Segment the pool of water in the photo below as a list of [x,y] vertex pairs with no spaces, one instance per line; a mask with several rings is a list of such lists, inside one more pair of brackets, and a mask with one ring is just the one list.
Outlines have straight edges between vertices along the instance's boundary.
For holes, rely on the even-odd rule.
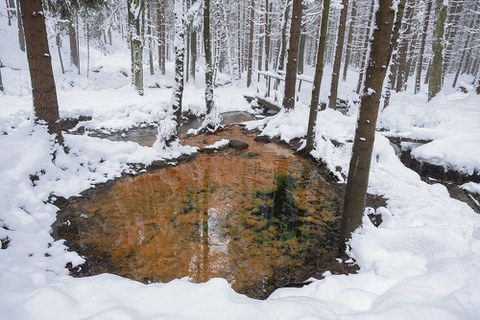
[[194,160],[175,167],[165,168],[118,180],[111,186],[92,189],[81,198],[71,199],[68,206],[60,212],[53,233],[55,238],[66,239],[69,247],[86,257],[88,263],[76,270],[77,276],[109,272],[144,282],[165,282],[188,276],[192,282],[203,282],[214,277],[226,278],[237,291],[256,298],[264,298],[276,288],[317,275],[322,271],[322,262],[335,258],[342,193],[324,179],[316,166],[304,158],[294,155],[288,147],[253,141],[253,135],[244,134],[239,126],[235,126],[215,135],[202,135],[184,140],[184,144],[204,146],[222,139],[237,139],[249,144],[248,148],[240,150],[230,148],[210,154],[199,153]]

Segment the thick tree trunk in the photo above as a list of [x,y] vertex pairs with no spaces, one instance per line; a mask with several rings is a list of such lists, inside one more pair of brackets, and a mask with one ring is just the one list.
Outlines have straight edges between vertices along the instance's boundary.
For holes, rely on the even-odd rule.
[[428,102],[434,97],[441,91],[442,85],[443,56],[443,42],[445,23],[447,11],[447,6],[443,0],[437,0],[437,3],[435,11],[435,17],[436,17],[434,34],[433,39],[433,59],[430,68],[428,94]]
[[293,0],[292,16],[291,21],[290,36],[287,62],[285,80],[285,87],[283,105],[286,110],[290,110],[294,108],[295,104],[296,83],[297,73],[297,65],[300,33],[302,13],[302,5],[301,0]]
[[329,100],[329,107],[336,109],[336,102],[338,94],[338,86],[340,75],[341,61],[342,61],[344,42],[344,38],[346,27],[346,21],[348,9],[348,0],[342,0],[342,8],[340,12],[339,31],[338,29],[337,43],[333,67],[331,85]]
[[314,81],[313,83],[308,123],[307,128],[307,132],[305,152],[307,154],[313,150],[315,137],[315,131],[318,109],[321,84],[323,76],[327,38],[328,25],[330,6],[330,0],[324,0],[323,3],[322,17],[319,43],[317,53],[317,58]]
[[56,140],[63,145],[63,138],[59,122],[59,110],[55,84],[46,30],[44,13],[41,0],[20,0],[23,25],[24,27],[28,62],[32,87],[33,106],[36,120],[40,122],[46,122],[50,134],[56,135]]
[[376,124],[383,83],[385,78],[388,62],[388,57],[390,50],[390,41],[394,16],[394,12],[392,8],[392,0],[381,0],[375,18],[376,29],[374,30],[369,61],[366,73],[366,79],[361,99],[360,110],[349,169],[342,221],[341,232],[341,239],[342,243],[346,243],[355,229],[360,226],[365,208],[365,202],[368,184],[371,160],[374,142]]

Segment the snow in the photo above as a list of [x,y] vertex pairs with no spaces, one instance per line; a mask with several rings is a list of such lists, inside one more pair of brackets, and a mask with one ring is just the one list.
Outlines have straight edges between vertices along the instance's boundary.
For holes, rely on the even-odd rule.
[[[116,142],[84,135],[65,134],[65,142],[70,148],[68,155],[54,145],[44,126],[34,124],[25,55],[18,54],[9,36],[16,34],[10,30],[0,34],[0,42],[10,44],[0,47],[0,56],[7,67],[1,69],[6,91],[0,99],[0,238],[10,240],[8,248],[0,251],[0,319],[343,319],[479,319],[480,313],[480,217],[467,205],[450,197],[445,187],[438,184],[430,185],[401,163],[385,136],[389,135],[434,141],[414,148],[412,153],[416,158],[467,173],[480,172],[479,96],[445,91],[427,104],[424,92],[415,96],[409,92],[392,95],[390,106],[380,114],[379,126],[389,131],[376,134],[369,191],[387,198],[387,205],[376,210],[384,222],[376,228],[366,216],[351,240],[349,254],[360,266],[359,274],[341,275],[325,274],[325,278],[302,288],[284,288],[276,290],[266,301],[260,301],[235,293],[225,279],[212,279],[206,283],[194,284],[184,278],[165,283],[143,284],[109,274],[72,279],[64,265],[68,262],[78,266],[84,259],[68,250],[62,241],[54,241],[50,233],[58,208],[48,202],[50,196],[77,196],[84,190],[130,171],[130,163],[148,163],[170,157],[180,150],[180,146],[169,150],[142,146],[133,142]],[[88,129],[119,130],[143,124],[157,124],[157,112],[167,107],[171,97],[171,88],[146,88],[144,97],[139,97],[120,71],[128,69],[128,51],[117,50],[110,61],[99,52],[91,53],[96,59],[92,64],[105,67],[88,79],[73,72],[62,75],[56,70],[61,117],[91,116],[92,120],[82,124]],[[318,112],[314,157],[322,159],[329,169],[342,181],[347,174],[357,115],[354,106],[347,116],[330,109]],[[305,136],[309,109],[301,102],[310,100],[303,92],[295,110],[246,124],[249,129],[258,128],[262,134],[288,141]],[[215,89],[218,112],[249,109],[242,96],[248,90],[240,85]],[[185,107],[195,114],[204,114],[203,86],[200,81],[186,85]],[[356,96],[349,91],[356,84],[348,83],[340,90],[350,100]],[[159,80],[163,84],[172,84],[173,70],[170,63],[167,75]],[[467,183],[463,188],[476,192],[480,190],[479,184]]]

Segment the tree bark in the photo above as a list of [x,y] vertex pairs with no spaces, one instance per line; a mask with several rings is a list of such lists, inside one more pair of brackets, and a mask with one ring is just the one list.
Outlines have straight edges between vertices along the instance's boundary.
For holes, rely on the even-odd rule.
[[349,240],[351,234],[361,223],[365,208],[365,202],[368,184],[369,174],[375,135],[375,130],[382,88],[385,77],[388,64],[388,57],[390,50],[390,43],[394,14],[392,7],[392,0],[383,0],[379,2],[379,6],[375,16],[376,27],[374,31],[369,60],[366,72],[365,83],[361,99],[360,110],[349,169],[342,221],[341,232],[341,241],[345,244]]
[[338,29],[337,43],[333,67],[331,85],[329,100],[329,107],[336,109],[336,102],[338,94],[338,86],[340,75],[340,71],[343,53],[344,41],[345,32],[346,28],[346,21],[348,9],[348,0],[342,0],[342,8],[340,12],[339,31]]
[[444,0],[437,0],[437,5],[435,11],[435,15],[436,19],[433,40],[433,58],[432,63],[430,67],[429,83],[428,90],[428,102],[434,97],[441,91],[442,85],[443,56],[443,42],[445,23],[447,11],[447,5],[445,5]]
[[36,122],[46,122],[49,134],[56,135],[55,139],[59,144],[63,145],[63,138],[59,122],[59,110],[55,84],[46,30],[44,13],[41,0],[20,0],[21,10],[26,42],[27,58],[29,66],[32,89],[33,104]]
[[323,3],[322,15],[320,31],[320,36],[317,53],[317,57],[314,81],[313,83],[308,123],[307,128],[307,132],[305,152],[307,154],[313,150],[315,138],[315,130],[318,111],[320,90],[323,76],[327,38],[328,25],[330,6],[330,0],[324,0]]
[[287,111],[293,109],[295,105],[296,80],[297,76],[297,65],[300,33],[302,13],[302,5],[301,0],[293,0],[292,16],[291,21],[290,36],[287,62],[285,80],[285,87],[283,105]]

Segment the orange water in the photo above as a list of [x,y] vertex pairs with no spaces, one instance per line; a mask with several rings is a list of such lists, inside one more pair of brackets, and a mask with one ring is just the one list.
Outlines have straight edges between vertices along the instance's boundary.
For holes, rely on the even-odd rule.
[[339,194],[321,176],[316,168],[306,160],[296,156],[286,147],[273,144],[256,143],[251,136],[245,136],[237,126],[219,134],[192,138],[183,141],[192,145],[210,144],[223,138],[235,138],[248,143],[250,147],[241,151],[229,149],[212,154],[199,153],[196,160],[174,167],[162,169],[117,181],[112,188],[96,193],[93,197],[72,203],[65,211],[65,216],[75,220],[75,237],[66,240],[76,242],[76,247],[85,249],[84,255],[106,263],[106,271],[137,280],[165,282],[186,276],[195,282],[202,282],[214,277],[226,278],[236,290],[258,296],[264,292],[305,275],[300,269],[314,270],[317,258],[330,249],[323,244],[337,218]]

